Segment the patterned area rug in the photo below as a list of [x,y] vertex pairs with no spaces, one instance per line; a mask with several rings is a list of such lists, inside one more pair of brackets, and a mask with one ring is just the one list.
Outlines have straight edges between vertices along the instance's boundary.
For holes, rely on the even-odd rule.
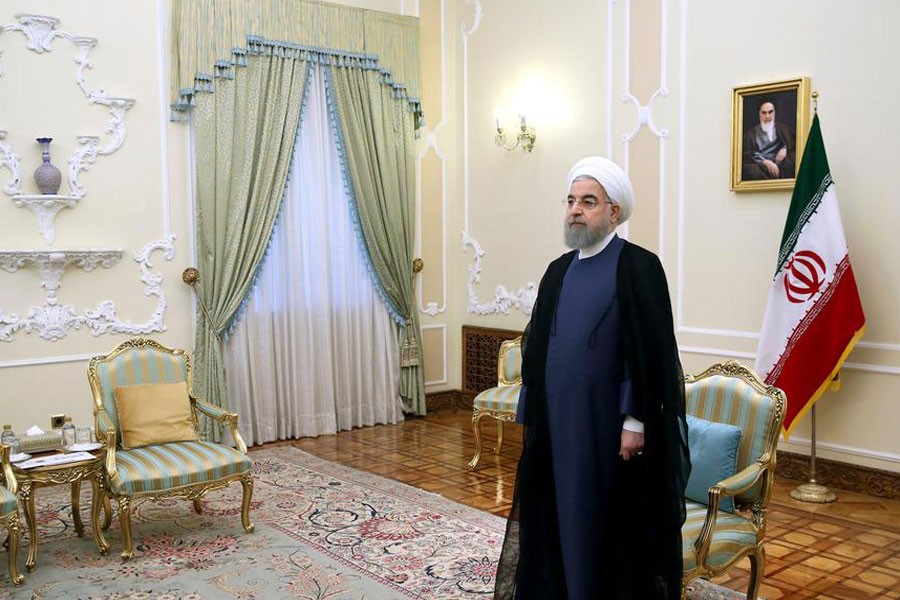
[[[89,531],[80,539],[74,533],[68,490],[62,486],[38,490],[36,497],[39,531],[37,567],[20,587],[13,589],[5,573],[0,584],[0,598],[73,598],[97,600],[152,599],[160,600],[261,599],[292,598],[314,600],[482,599],[491,597],[495,567],[504,531],[504,520],[415,488],[319,459],[294,448],[284,447],[254,452],[255,487],[251,516],[257,531],[245,535],[240,525],[240,485],[213,493],[204,500],[202,516],[194,513],[189,502],[139,503],[133,518],[135,557],[127,562],[120,561],[121,541],[117,520],[106,534],[112,546],[110,556],[100,556]],[[698,581],[688,596],[693,600],[729,600],[745,596]],[[81,502],[83,520],[88,521],[89,491],[85,491]],[[19,555],[22,566],[27,548],[27,539]]]

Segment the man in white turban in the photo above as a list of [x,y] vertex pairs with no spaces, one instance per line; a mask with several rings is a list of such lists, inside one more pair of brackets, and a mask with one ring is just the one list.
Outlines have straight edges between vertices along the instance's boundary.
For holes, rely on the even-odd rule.
[[634,207],[633,188],[626,174],[610,159],[590,156],[575,163],[569,175],[563,238],[572,250],[551,263],[543,277],[523,345],[523,390],[519,402],[519,420],[525,424],[523,451],[519,464],[514,500],[498,570],[495,599],[567,599],[677,600],[681,592],[681,529],[685,516],[684,491],[690,467],[684,410],[684,389],[665,274],[656,255],[615,235],[615,228],[630,217]]

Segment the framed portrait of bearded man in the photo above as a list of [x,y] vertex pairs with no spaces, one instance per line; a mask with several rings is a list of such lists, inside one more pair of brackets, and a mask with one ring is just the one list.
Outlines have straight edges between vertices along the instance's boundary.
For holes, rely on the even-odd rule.
[[809,127],[809,78],[801,78],[737,87],[733,88],[732,109],[732,154],[731,191],[792,190],[794,185]]

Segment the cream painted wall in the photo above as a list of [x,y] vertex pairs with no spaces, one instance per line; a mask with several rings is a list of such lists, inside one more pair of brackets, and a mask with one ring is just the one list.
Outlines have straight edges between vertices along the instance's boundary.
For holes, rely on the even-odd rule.
[[[148,244],[174,236],[174,256],[168,261],[160,251],[151,254],[152,272],[162,277],[162,290],[166,304],[162,331],[153,335],[163,343],[183,347],[192,346],[191,290],[180,281],[181,270],[191,264],[190,188],[187,127],[168,123],[169,4],[165,2],[123,3],[95,0],[77,2],[12,0],[1,5],[0,24],[17,24],[16,14],[27,13],[59,18],[58,30],[99,40],[90,55],[92,67],[84,72],[88,88],[105,90],[109,95],[133,98],[136,104],[125,115],[125,141],[116,152],[98,159],[78,178],[88,191],[76,207],[62,211],[55,220],[56,239],[51,247],[41,237],[35,217],[27,209],[14,207],[10,197],[0,196],[0,250],[60,250],[103,248],[122,249],[123,257],[114,267],[86,273],[72,266],[64,272],[58,294],[60,305],[72,305],[78,314],[96,307],[101,301],[114,301],[119,319],[137,324],[148,322],[157,306],[155,299],[145,297],[139,266],[132,256]],[[111,117],[104,106],[91,106],[75,82],[74,45],[64,38],[53,39],[49,52],[38,53],[26,48],[26,36],[17,30],[0,33],[2,72],[0,79],[0,129],[8,130],[6,141],[21,159],[23,193],[38,193],[32,174],[41,159],[35,136],[52,136],[51,159],[64,172],[60,194],[70,193],[65,177],[67,159],[77,147],[77,135],[97,135],[102,147],[108,142],[104,128]],[[10,342],[0,342],[0,420],[11,423],[18,433],[34,424],[49,429],[49,414],[68,413],[77,424],[92,424],[90,392],[86,377],[87,357],[106,352],[127,335],[117,334],[93,335],[85,326],[54,342],[43,339],[35,332],[18,331]],[[24,318],[30,308],[45,303],[40,277],[33,267],[9,273],[0,270],[0,311]],[[0,179],[5,185],[10,171],[0,169]]]
[[[752,364],[790,192],[736,193],[729,191],[731,91],[736,86],[807,75],[820,94],[819,113],[844,219],[844,227],[868,320],[868,332],[844,368],[842,391],[824,396],[817,406],[819,456],[900,472],[900,445],[894,424],[900,415],[896,400],[900,371],[900,321],[893,316],[900,297],[900,283],[891,276],[893,259],[899,255],[900,210],[887,193],[889,177],[900,157],[896,142],[900,126],[889,117],[900,83],[889,75],[900,37],[900,5],[886,0],[857,3],[829,1],[784,3],[771,0],[745,7],[711,0],[679,0],[641,3],[583,0],[462,2],[450,2],[455,18],[443,26],[450,63],[444,83],[452,92],[458,144],[450,155],[458,193],[448,193],[450,238],[468,233],[482,248],[480,280],[468,291],[477,262],[472,248],[450,247],[448,329],[451,339],[463,324],[519,329],[527,322],[527,314],[513,306],[506,313],[478,314],[475,303],[492,304],[498,285],[513,295],[529,283],[537,283],[548,261],[563,250],[559,228],[565,173],[574,160],[587,153],[611,153],[635,178],[639,206],[625,234],[660,253],[668,274],[685,371],[698,372],[713,362],[733,358]],[[518,105],[527,105],[539,139],[532,154],[502,151],[492,144],[493,115],[499,106],[512,126]],[[808,453],[808,419],[782,448]],[[459,373],[461,360],[451,355],[450,373]],[[458,387],[453,376],[444,388]]]
[[[181,281],[181,271],[193,263],[192,194],[189,126],[169,121],[169,71],[171,40],[171,0],[116,2],[112,0],[8,0],[0,5],[0,26],[17,23],[20,12],[59,18],[58,30],[99,40],[90,55],[92,68],[86,71],[86,86],[136,100],[125,116],[126,135],[122,146],[112,155],[100,156],[79,179],[88,191],[76,208],[63,210],[55,220],[56,240],[51,247],[43,242],[34,216],[27,209],[14,207],[11,199],[0,194],[0,251],[101,248],[121,249],[124,257],[112,268],[86,273],[72,266],[65,271],[58,294],[60,305],[72,305],[79,314],[106,300],[115,302],[119,319],[137,324],[147,322],[156,306],[155,299],[145,297],[139,267],[132,255],[149,243],[174,235],[174,256],[168,261],[160,251],[151,255],[152,272],[161,276],[166,305],[162,331],[149,334],[166,345],[187,348],[193,347],[193,301],[190,288]],[[31,174],[41,161],[35,136],[52,136],[51,161],[64,172],[61,194],[69,193],[65,178],[67,158],[77,147],[76,135],[98,135],[106,143],[104,128],[110,119],[104,107],[90,106],[75,82],[74,46],[67,39],[55,38],[49,52],[39,53],[27,49],[24,33],[6,30],[0,34],[0,130],[7,130],[6,142],[21,159],[23,193],[38,193]],[[91,396],[85,373],[89,357],[106,352],[129,335],[109,334],[95,336],[85,326],[54,342],[43,339],[35,333],[17,332],[11,342],[0,342],[0,422],[10,422],[18,433],[34,424],[49,429],[49,414],[67,413],[79,424],[91,424]],[[0,315],[25,316],[31,307],[43,304],[45,296],[37,269],[27,268],[10,273],[0,270]],[[411,0],[344,0],[340,3],[405,14],[418,14],[418,2]],[[0,190],[10,181],[10,170],[0,167]]]

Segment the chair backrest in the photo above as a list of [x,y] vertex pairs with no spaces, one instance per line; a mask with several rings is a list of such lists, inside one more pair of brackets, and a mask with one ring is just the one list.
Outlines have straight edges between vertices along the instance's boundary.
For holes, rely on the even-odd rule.
[[[705,420],[734,425],[740,428],[742,433],[737,460],[736,472],[761,459],[774,470],[775,462],[775,449],[784,418],[786,400],[783,391],[773,386],[767,386],[752,369],[733,361],[713,365],[698,376],[685,376],[686,413]],[[760,493],[771,494],[771,487],[763,481],[736,498],[740,504],[748,504],[758,499]],[[768,502],[768,496],[762,500]]]
[[521,336],[514,339],[501,342],[498,358],[498,386],[521,385],[522,381],[521,370],[522,359],[521,344]]
[[[94,413],[105,411],[116,430],[120,430],[114,395],[114,389],[119,386],[159,383],[172,383],[185,381],[189,390],[191,389],[191,361],[189,355],[183,350],[168,348],[152,340],[143,338],[133,338],[118,345],[108,354],[91,358],[88,369],[88,376],[94,399]],[[97,434],[102,433],[102,425],[97,423]],[[121,435],[117,441],[121,445]]]

